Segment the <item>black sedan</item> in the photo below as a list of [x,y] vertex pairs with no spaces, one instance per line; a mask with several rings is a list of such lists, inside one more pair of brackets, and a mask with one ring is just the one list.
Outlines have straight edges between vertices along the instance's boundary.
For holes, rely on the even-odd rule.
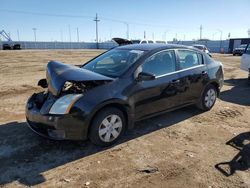
[[247,46],[247,44],[243,44],[233,50],[233,56],[240,55],[240,56],[243,55],[244,52]]
[[38,85],[48,89],[43,92],[34,94],[28,99],[26,107],[26,116],[29,127],[39,135],[54,139],[84,140],[88,138],[94,143],[98,145],[107,146],[112,144],[117,141],[125,130],[133,128],[134,122],[170,111],[184,106],[196,104],[197,107],[204,111],[210,110],[213,106],[223,84],[223,67],[221,63],[213,60],[205,53],[192,47],[177,45],[155,44],[133,44],[131,45],[121,46],[110,50],[98,56],[87,63],[80,67],[65,64],[53,61],[49,62],[47,66],[46,78],[39,81]]

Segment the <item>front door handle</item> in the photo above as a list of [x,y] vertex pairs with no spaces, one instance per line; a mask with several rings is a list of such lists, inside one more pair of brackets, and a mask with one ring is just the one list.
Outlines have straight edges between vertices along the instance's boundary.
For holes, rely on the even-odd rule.
[[207,71],[202,71],[202,75],[207,75]]

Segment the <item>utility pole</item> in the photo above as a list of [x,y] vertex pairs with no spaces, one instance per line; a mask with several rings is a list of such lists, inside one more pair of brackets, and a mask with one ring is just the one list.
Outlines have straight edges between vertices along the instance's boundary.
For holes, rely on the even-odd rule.
[[69,33],[69,41],[71,44],[71,27],[72,26],[68,25]]
[[213,33],[212,38],[214,41],[214,37],[217,33],[216,31],[215,33]]
[[98,49],[99,48],[98,41],[98,23],[100,20],[99,21],[98,16],[96,12],[96,16],[94,20],[92,20],[96,22],[96,48]]
[[200,25],[200,39],[202,39],[202,35],[203,27],[204,26]]
[[250,39],[250,28],[248,31],[248,36]]
[[36,34],[37,28],[32,28],[32,29],[34,33],[34,40],[36,43]]
[[17,35],[18,41],[20,41],[19,30],[17,28]]
[[146,39],[146,31],[144,31],[144,39]]
[[79,31],[77,26],[77,42],[79,42]]
[[62,43],[63,41],[63,32],[64,31],[60,30],[61,40]]
[[220,33],[220,51],[222,48],[222,37],[223,33],[222,30],[218,29],[218,30]]

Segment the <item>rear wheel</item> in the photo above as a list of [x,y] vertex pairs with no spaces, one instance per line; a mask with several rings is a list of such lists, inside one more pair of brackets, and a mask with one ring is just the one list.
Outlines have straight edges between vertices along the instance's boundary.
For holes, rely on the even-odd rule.
[[216,101],[217,95],[217,90],[214,86],[210,84],[210,85],[207,86],[203,92],[203,93],[197,105],[198,108],[204,111],[207,111],[211,109],[214,105]]
[[90,132],[89,137],[92,143],[93,143],[100,146],[108,146],[114,144],[121,136],[124,131],[125,127],[125,121],[124,114],[119,109],[115,108],[107,107],[109,108],[105,108],[98,112],[96,116],[95,116],[90,128]]

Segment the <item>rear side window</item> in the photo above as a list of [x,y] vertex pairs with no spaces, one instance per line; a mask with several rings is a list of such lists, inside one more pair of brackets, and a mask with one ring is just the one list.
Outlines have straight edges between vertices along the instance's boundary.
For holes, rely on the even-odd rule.
[[190,68],[198,65],[202,64],[203,60],[202,55],[199,53],[193,51],[187,50],[178,50],[179,62],[179,66],[181,70],[184,69]]

